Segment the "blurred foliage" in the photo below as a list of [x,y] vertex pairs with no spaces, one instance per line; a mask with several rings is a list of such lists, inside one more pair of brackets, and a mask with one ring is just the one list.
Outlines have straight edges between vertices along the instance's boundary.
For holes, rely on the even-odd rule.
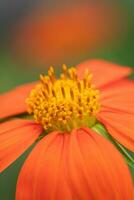
[[[12,89],[11,88],[24,83],[34,81],[38,79],[40,73],[45,73],[48,66],[45,66],[45,65],[41,67],[39,66],[32,68],[32,66],[23,66],[22,64],[15,62],[12,56],[6,53],[0,55],[0,92],[3,92],[7,90]],[[133,56],[134,48],[134,42],[133,35],[129,34],[126,40],[122,43],[117,44],[116,47],[106,47],[102,49],[92,53],[87,53],[78,58],[76,57],[70,59],[66,64],[71,65],[76,65],[82,61],[86,60],[87,59],[105,59],[113,62],[118,64],[127,66],[134,67],[134,60]],[[57,68],[59,68],[62,66],[53,66]],[[62,62],[61,65],[63,64]]]

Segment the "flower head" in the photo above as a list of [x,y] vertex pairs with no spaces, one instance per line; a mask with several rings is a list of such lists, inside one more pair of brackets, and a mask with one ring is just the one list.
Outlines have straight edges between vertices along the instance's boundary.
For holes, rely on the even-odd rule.
[[61,75],[60,79],[56,79],[53,68],[51,66],[48,72],[48,76],[40,76],[41,83],[37,84],[36,88],[31,91],[30,95],[27,100],[28,107],[29,113],[34,115],[34,119],[39,123],[42,124],[45,130],[64,130],[69,131],[73,129],[73,128],[77,128],[83,126],[90,126],[90,127],[94,125],[96,120],[96,114],[99,110],[100,105],[99,104],[99,91],[95,89],[94,85],[91,84],[92,75],[87,71],[83,79],[79,81],[76,72],[75,68],[66,69],[68,68],[63,64],[63,72]]
[[[123,148],[123,145],[130,150],[134,151],[134,120],[133,116],[134,112],[134,99],[132,95],[134,91],[134,83],[124,77],[131,73],[130,69],[126,67],[122,68],[116,65],[102,61],[88,61],[75,68],[66,69],[68,68],[63,64],[63,72],[58,80],[56,77],[53,69],[51,66],[48,72],[48,76],[40,75],[40,82],[30,84],[16,89],[0,96],[0,117],[6,121],[0,124],[0,172],[8,166],[15,160],[37,139],[38,142],[26,161],[23,166],[18,179],[16,197],[17,200],[50,199],[62,199],[67,200],[82,199],[90,199],[127,200],[133,199],[133,184],[126,164],[118,150],[110,143],[111,141],[119,147]],[[24,112],[26,119],[10,119],[9,116],[13,116]],[[99,123],[104,126],[108,140],[102,136],[102,131],[96,127]]]

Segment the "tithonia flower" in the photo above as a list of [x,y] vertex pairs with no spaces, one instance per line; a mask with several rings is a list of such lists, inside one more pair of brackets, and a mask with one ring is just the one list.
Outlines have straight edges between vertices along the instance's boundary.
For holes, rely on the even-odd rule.
[[[0,116],[1,120],[0,129],[0,172],[7,167],[14,161],[36,140],[36,145],[28,157],[23,166],[18,177],[16,197],[17,200],[76,200],[100,200],[104,199],[111,200],[133,200],[133,186],[130,174],[126,164],[121,155],[112,143],[102,136],[100,131],[96,128],[97,124],[102,124],[109,135],[114,141],[132,151],[134,150],[134,83],[126,78],[131,73],[131,69],[127,67],[120,67],[114,64],[97,60],[99,61],[88,61],[79,65],[75,68],[68,68],[63,64],[63,72],[58,80],[56,77],[52,66],[48,71],[48,76],[41,75],[39,82],[26,85],[17,88],[0,96]],[[21,113],[25,113],[22,118]],[[10,117],[16,115],[13,119]]]
[[79,4],[69,5],[64,7],[62,6],[58,9],[52,11],[48,13],[44,8],[42,15],[40,8],[30,14],[17,23],[17,26],[13,27],[12,52],[14,51],[17,57],[31,63],[34,59],[34,65],[38,66],[40,65],[36,63],[51,63],[53,60],[53,63],[59,63],[63,60],[67,60],[80,55],[98,48],[103,44],[112,43],[119,38],[122,32],[125,32],[123,16],[120,8],[114,2],[111,6],[107,3],[101,2],[101,4],[95,3],[97,4],[87,3],[82,2]]

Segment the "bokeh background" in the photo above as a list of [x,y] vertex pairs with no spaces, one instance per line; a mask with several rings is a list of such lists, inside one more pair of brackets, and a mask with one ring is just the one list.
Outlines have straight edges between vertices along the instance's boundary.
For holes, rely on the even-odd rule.
[[[59,71],[63,63],[70,65],[75,65],[87,59],[104,59],[123,65],[134,67],[134,1],[130,0],[99,0],[93,1],[85,0],[81,1],[69,0],[68,1],[40,0],[1,0],[0,3],[0,92],[2,93],[16,86],[24,83],[33,81],[38,79],[40,73],[45,73],[48,67],[52,64]],[[14,200],[15,188],[17,176],[20,168],[30,149],[0,175],[0,200]]]

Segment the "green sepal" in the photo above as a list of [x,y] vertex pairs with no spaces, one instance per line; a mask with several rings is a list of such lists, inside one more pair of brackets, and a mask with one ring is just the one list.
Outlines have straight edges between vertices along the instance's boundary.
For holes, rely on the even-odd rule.
[[134,168],[134,156],[131,155],[134,155],[133,153],[128,150],[115,139],[111,136],[103,125],[99,123],[98,123],[93,127],[92,128],[92,129],[103,136],[111,142],[112,142],[112,143],[119,151],[123,156],[125,159],[128,165]]
[[31,116],[26,113],[22,113],[22,114],[15,115],[7,117],[0,119],[0,123],[1,123],[12,120],[13,119],[17,119],[15,118],[20,119],[32,119]]

